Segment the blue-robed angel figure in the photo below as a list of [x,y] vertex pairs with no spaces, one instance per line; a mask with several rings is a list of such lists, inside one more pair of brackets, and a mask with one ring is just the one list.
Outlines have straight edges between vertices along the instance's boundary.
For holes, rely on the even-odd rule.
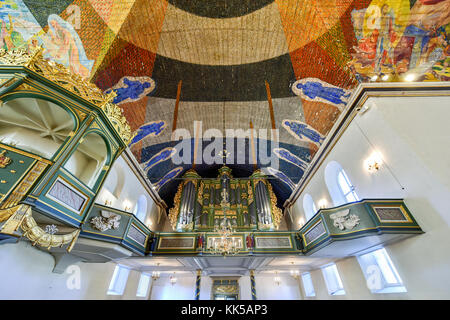
[[286,120],[285,119],[284,124],[286,126],[300,138],[298,139],[303,139],[303,136],[312,141],[313,142],[321,144],[325,138],[321,136],[318,132],[312,129],[308,128],[307,124],[303,124],[303,123]]
[[296,83],[296,88],[302,91],[303,95],[304,95],[310,99],[313,100],[320,98],[329,102],[333,104],[339,105],[341,104],[345,105],[347,103],[347,99],[350,97],[351,93],[341,88],[329,86],[324,86],[321,82],[315,81],[308,81],[304,83],[300,82]]
[[170,147],[163,150],[157,154],[152,157],[147,163],[144,169],[145,170],[146,170],[151,168],[160,162],[164,161],[168,159],[175,153],[175,149]]
[[173,179],[181,173],[182,170],[183,172],[183,167],[178,167],[170,171],[154,185],[159,192],[159,190],[160,188],[169,181]]
[[138,132],[131,142],[130,145],[132,145],[140,141],[147,136],[153,134],[154,136],[158,136],[165,128],[165,124],[164,120],[159,122],[152,122],[148,124],[144,125],[140,127]]
[[277,154],[280,158],[284,160],[292,163],[297,166],[303,170],[306,170],[307,166],[307,163],[302,160],[287,150],[282,148],[277,148],[273,150],[275,154]]
[[[138,80],[134,80],[134,81],[130,79],[125,77],[123,80],[123,84],[127,86],[125,86],[114,89],[112,89],[116,94],[116,96],[113,101],[113,102],[117,104],[125,100],[130,99],[135,100],[139,99],[146,89],[150,88],[152,84],[146,81],[142,82]],[[112,90],[109,90],[105,93],[108,93]]]

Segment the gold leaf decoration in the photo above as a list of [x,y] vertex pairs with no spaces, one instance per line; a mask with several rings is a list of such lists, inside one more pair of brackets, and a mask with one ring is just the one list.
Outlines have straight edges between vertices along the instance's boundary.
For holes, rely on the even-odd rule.
[[181,183],[180,183],[176,194],[174,198],[174,207],[169,210],[169,220],[173,230],[176,230],[176,228],[178,217],[180,207],[180,203],[183,186],[185,184]]
[[272,187],[270,183],[267,183],[268,190],[270,195],[272,211],[273,219],[273,223],[276,229],[278,229],[282,218],[282,213],[281,209],[277,207],[277,200],[276,196],[273,191]]

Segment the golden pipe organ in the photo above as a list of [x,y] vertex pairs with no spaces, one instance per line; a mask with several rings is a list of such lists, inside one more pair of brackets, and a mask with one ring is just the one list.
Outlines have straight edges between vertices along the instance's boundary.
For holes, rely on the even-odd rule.
[[[219,176],[215,179],[201,178],[193,169],[186,172],[175,196],[174,206],[170,211],[169,216],[173,229],[177,231],[211,231],[220,224],[225,215],[230,222],[232,227],[237,231],[272,230],[278,229],[282,215],[281,210],[276,205],[276,197],[268,180],[259,170],[254,172],[249,178],[233,178],[230,168],[223,166],[219,171]],[[225,210],[221,204],[224,190],[228,196],[229,206]]]

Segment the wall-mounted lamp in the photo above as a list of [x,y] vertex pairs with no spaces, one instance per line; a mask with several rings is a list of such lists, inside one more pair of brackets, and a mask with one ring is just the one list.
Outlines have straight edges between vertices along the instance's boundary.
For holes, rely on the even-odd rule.
[[170,276],[169,281],[170,279],[170,283],[172,286],[176,284],[177,280],[177,278],[175,276],[175,271],[173,276]]
[[381,166],[383,161],[381,156],[378,152],[374,152],[371,156],[364,161],[364,164],[366,169],[369,173],[373,173],[379,170]]
[[[297,270],[291,269],[290,272],[291,276],[295,279],[298,279],[300,274],[301,273]],[[294,264],[294,262],[291,262],[292,267]]]
[[[152,277],[153,281],[155,281],[160,278],[160,271],[156,270],[154,272],[153,270],[151,277]],[[161,263],[157,263],[158,268],[160,264]]]
[[110,199],[105,199],[105,203],[104,201],[105,206],[111,206],[112,202]]
[[124,207],[124,211],[128,211],[128,213],[131,209],[131,203],[128,201],[124,201],[123,203]]
[[325,199],[321,199],[318,203],[320,209],[323,209],[327,207],[327,200]]
[[278,275],[278,271],[275,272],[274,282],[278,285],[280,285],[281,281],[280,277]]

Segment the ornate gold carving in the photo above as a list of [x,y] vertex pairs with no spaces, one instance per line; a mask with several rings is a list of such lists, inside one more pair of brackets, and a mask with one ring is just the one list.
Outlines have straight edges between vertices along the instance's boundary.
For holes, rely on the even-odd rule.
[[27,212],[31,212],[31,207],[27,205],[19,205],[12,208],[4,210],[0,210],[0,212],[5,213],[4,216],[8,216],[7,220],[4,225],[0,228],[0,231],[7,234],[12,234],[16,231],[17,231],[24,219]]
[[181,196],[183,187],[183,183],[180,183],[176,194],[174,198],[174,207],[169,210],[169,220],[173,230],[176,230],[176,228],[178,217],[180,206]]
[[256,186],[258,183],[259,182],[261,182],[265,184],[266,185],[268,184],[266,179],[264,178],[257,178],[253,180],[254,185]]
[[128,144],[133,137],[131,129],[122,113],[122,109],[111,102],[117,94],[113,91],[106,95],[94,84],[89,82],[78,75],[71,73],[69,69],[62,65],[55,62],[43,59],[43,48],[41,47],[31,52],[24,50],[0,50],[0,64],[9,65],[14,65],[23,66],[41,75],[47,79],[74,94],[100,108],[107,117],[111,124],[122,139]]
[[16,206],[25,196],[30,189],[34,183],[39,177],[48,165],[48,164],[44,162],[38,161],[26,175],[24,178],[12,192],[10,196],[8,197],[6,202],[1,205],[0,208],[4,209]]
[[200,204],[202,204],[203,197],[204,183],[202,182],[200,182],[198,193],[197,199]]
[[273,223],[276,229],[278,229],[282,218],[282,213],[281,209],[277,207],[277,200],[276,196],[273,191],[272,187],[270,183],[267,183],[267,185],[271,201],[272,212],[273,218]]
[[38,226],[31,213],[31,207],[27,211],[24,217],[23,222],[19,225],[24,232],[23,236],[27,237],[31,241],[33,246],[37,244],[40,246],[45,247],[49,250],[53,247],[61,247],[66,244],[70,244],[66,251],[70,252],[81,231],[79,228],[69,233],[60,235],[51,234],[46,232],[40,227]]
[[253,201],[253,191],[252,186],[250,180],[247,182],[248,198],[248,205],[250,205]]
[[6,151],[7,150],[2,150],[0,153],[0,168],[4,168],[8,166],[12,161],[10,158],[5,155]]
[[36,92],[40,92],[39,90],[27,83],[22,83],[21,85],[17,87],[17,90],[30,91]]
[[33,242],[33,246],[37,244],[41,246],[46,247],[49,249],[53,247],[61,247],[66,244],[70,243],[70,244],[66,251],[70,252],[81,230],[77,229],[70,233],[61,235],[49,234],[39,227],[32,216],[31,206],[27,205],[18,205],[13,208],[5,210],[7,215],[9,215],[8,219],[2,227],[1,230],[3,233],[12,234],[20,227],[24,233],[23,235]]
[[12,78],[4,78],[0,79],[0,88],[4,86],[8,86],[10,81],[11,82],[12,82],[14,78],[14,77]]
[[7,209],[3,210],[0,209],[0,222],[2,222],[8,219],[13,215],[15,211],[11,209]]
[[79,116],[80,120],[84,120],[86,117],[86,113],[82,111],[75,108],[71,109]]

